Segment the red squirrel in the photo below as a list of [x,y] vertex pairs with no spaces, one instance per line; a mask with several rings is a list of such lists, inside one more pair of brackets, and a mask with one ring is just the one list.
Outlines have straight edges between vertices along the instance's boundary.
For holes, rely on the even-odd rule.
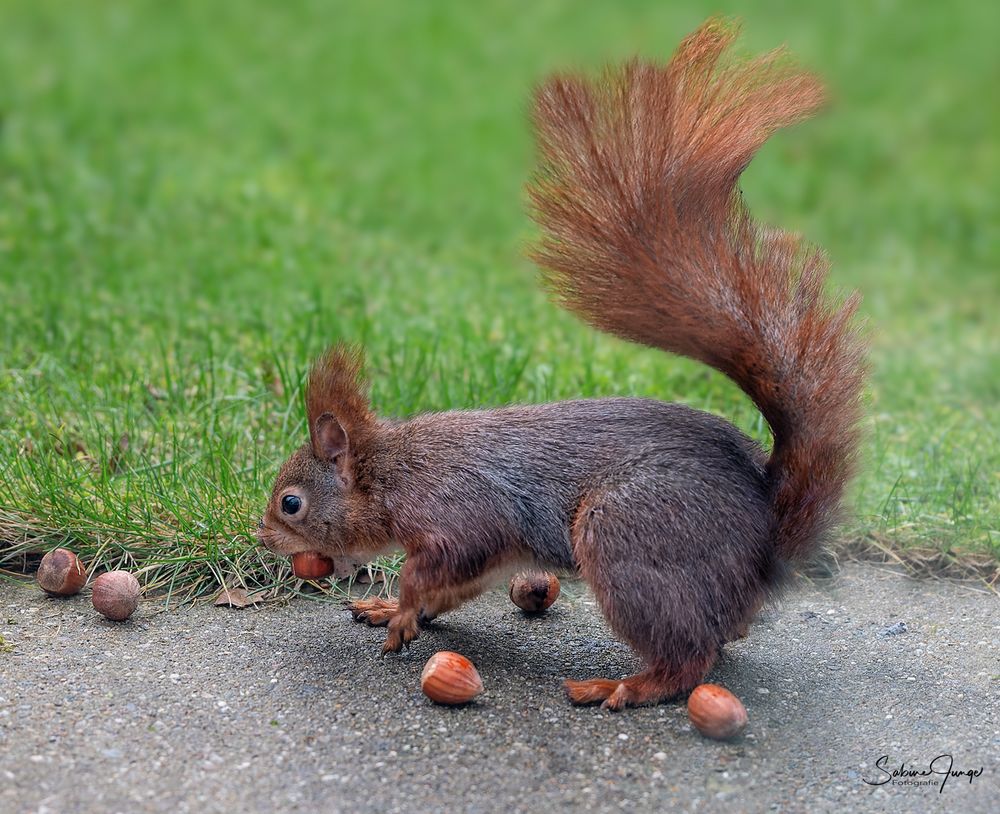
[[306,397],[310,439],[282,467],[259,531],[260,541],[274,552],[369,555],[400,547],[406,552],[397,600],[365,599],[350,605],[356,619],[389,628],[383,652],[398,651],[419,636],[423,624],[479,594],[504,572],[525,563],[577,573],[589,584],[611,629],[642,657],[646,668],[629,678],[566,681],[570,701],[613,709],[667,699],[700,684],[724,644],[740,636],[766,601],[787,581],[789,566],[810,556],[836,520],[844,491],[856,465],[866,348],[853,318],[860,299],[834,304],[822,292],[829,266],[822,253],[794,235],[754,222],[736,184],[754,154],[775,130],[809,117],[824,101],[819,80],[792,65],[781,50],[743,62],[724,58],[735,31],[714,19],[686,38],[666,66],[635,59],[593,81],[573,74],[552,77],[535,92],[533,118],[540,159],[528,192],[543,236],[533,255],[559,302],[597,328],[632,341],[697,359],[729,376],[753,399],[773,433],[770,453],[723,419],[685,406],[640,398],[605,398],[419,415],[406,421],[378,418],[370,408],[360,352],[339,344],[311,368]]

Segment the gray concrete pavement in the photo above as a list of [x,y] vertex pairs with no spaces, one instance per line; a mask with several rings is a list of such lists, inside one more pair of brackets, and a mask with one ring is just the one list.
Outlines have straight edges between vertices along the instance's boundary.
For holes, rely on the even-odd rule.
[[[233,610],[201,605],[163,614],[146,602],[132,621],[118,626],[95,616],[86,597],[52,601],[30,587],[0,582],[0,632],[11,648],[0,654],[0,812],[72,812],[473,811],[948,811],[1000,811],[1000,604],[996,597],[952,584],[914,581],[872,567],[851,565],[833,582],[801,585],[765,614],[746,640],[731,646],[710,677],[742,697],[751,719],[744,739],[720,745],[692,731],[681,703],[615,713],[569,707],[560,690],[561,677],[621,676],[637,668],[633,655],[609,635],[589,594],[570,584],[547,616],[526,619],[497,591],[444,618],[402,656],[379,657],[383,632],[358,625],[336,604],[302,601],[286,606]],[[476,704],[457,709],[433,706],[419,691],[419,674],[426,659],[438,649],[457,649],[477,663],[487,690]],[[979,778],[951,777],[943,788],[865,784],[886,777],[875,764],[885,754],[888,767],[923,769],[940,754],[952,754],[954,770],[984,769]],[[907,632],[889,636],[885,629],[902,620]]]

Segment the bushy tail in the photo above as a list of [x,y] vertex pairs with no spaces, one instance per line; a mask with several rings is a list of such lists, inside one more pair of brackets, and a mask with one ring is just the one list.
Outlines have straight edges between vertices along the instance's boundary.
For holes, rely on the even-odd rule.
[[865,347],[851,321],[859,302],[856,295],[840,306],[827,300],[822,292],[829,265],[819,250],[805,246],[797,236],[755,224],[743,204],[736,183],[754,154],[776,129],[807,118],[822,104],[824,92],[817,78],[796,68],[780,50],[739,64],[720,60],[736,33],[714,19],[685,39],[667,66],[632,61],[594,81],[575,76],[556,76],[538,89],[533,112],[541,164],[528,190],[544,236],[533,254],[561,302],[597,327],[630,340],[693,357],[727,374],[753,399],[771,427],[775,443],[768,467],[773,490],[776,547],[788,559],[807,556],[835,517],[857,453]]

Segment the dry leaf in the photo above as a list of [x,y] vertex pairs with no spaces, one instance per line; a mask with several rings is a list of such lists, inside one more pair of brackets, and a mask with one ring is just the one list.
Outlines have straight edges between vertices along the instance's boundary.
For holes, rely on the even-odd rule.
[[219,593],[214,601],[214,605],[219,606],[227,606],[237,608],[242,608],[262,602],[266,599],[265,591],[259,591],[248,594],[246,590],[242,588],[223,588]]
[[329,579],[334,580],[349,579],[357,574],[358,570],[362,568],[366,565],[366,561],[359,561],[353,558],[345,556],[333,557],[334,566],[334,570]]

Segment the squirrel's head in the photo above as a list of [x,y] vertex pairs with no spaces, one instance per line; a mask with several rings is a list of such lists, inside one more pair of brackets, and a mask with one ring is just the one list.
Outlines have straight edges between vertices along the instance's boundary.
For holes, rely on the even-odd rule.
[[335,346],[316,362],[310,373],[306,397],[310,439],[285,462],[277,477],[267,509],[260,522],[258,537],[262,545],[275,552],[287,556],[312,550],[330,557],[372,549],[378,542],[368,498],[357,482],[359,453],[369,438],[374,424],[360,374],[362,362],[359,351],[342,346]]
[[325,412],[313,433],[313,441],[297,450],[283,465],[276,479],[267,509],[260,523],[259,540],[268,549],[287,556],[306,551],[315,551],[330,556],[342,555],[348,546],[349,498],[353,483],[349,440],[338,419]]

